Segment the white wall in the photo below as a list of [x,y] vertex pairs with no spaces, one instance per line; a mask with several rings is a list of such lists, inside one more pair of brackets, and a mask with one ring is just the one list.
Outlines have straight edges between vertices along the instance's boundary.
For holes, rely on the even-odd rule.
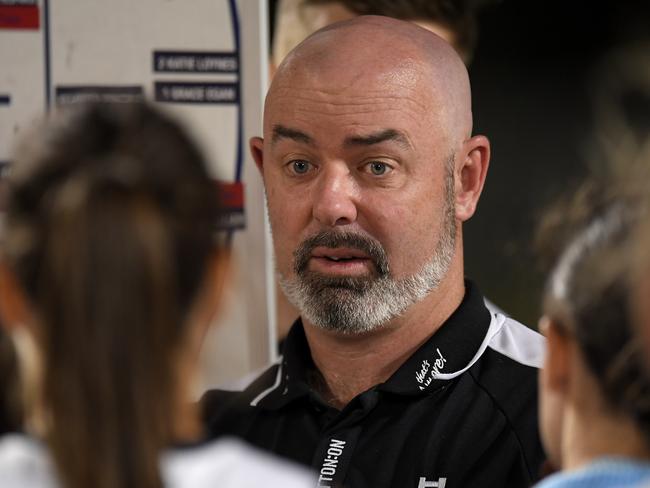
[[[235,183],[240,172],[244,195],[244,215],[235,213],[232,221],[238,229],[232,232],[232,245],[235,264],[230,295],[217,328],[208,335],[202,358],[204,366],[203,387],[231,381],[268,363],[275,355],[275,326],[268,317],[275,318],[272,274],[262,183],[247,150],[249,137],[261,134],[261,112],[267,81],[267,23],[266,0],[17,0],[26,11],[38,11],[38,25],[20,26],[24,22],[6,2],[0,2],[0,162],[10,162],[13,143],[30,121],[58,103],[67,103],[90,97],[115,98],[146,97],[179,118],[188,126],[208,157],[213,175],[228,183]],[[239,101],[229,99],[240,83]],[[224,68],[225,72],[214,72],[215,67]],[[240,42],[237,50],[236,32]]]

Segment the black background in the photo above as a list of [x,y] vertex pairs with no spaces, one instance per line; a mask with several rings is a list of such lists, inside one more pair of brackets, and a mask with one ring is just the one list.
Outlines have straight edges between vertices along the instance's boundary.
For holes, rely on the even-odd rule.
[[538,221],[548,204],[562,194],[570,191],[588,170],[594,141],[593,136],[595,123],[593,101],[595,87],[604,70],[603,59],[612,53],[649,37],[650,29],[649,2],[549,0],[539,1],[507,1],[485,8],[480,17],[479,43],[470,70],[473,92],[475,132],[487,135],[492,143],[492,158],[486,186],[476,216],[465,226],[466,274],[477,281],[484,293],[500,307],[528,325],[536,326],[545,273],[534,251],[533,240]]

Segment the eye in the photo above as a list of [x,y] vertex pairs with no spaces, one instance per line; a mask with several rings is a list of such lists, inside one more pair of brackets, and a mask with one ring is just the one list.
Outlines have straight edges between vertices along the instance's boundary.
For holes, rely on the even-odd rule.
[[381,176],[388,173],[393,170],[388,164],[380,161],[372,161],[366,165],[367,170],[373,175],[377,176]]
[[300,175],[308,173],[312,167],[311,163],[305,160],[294,160],[289,163],[289,168],[292,173]]

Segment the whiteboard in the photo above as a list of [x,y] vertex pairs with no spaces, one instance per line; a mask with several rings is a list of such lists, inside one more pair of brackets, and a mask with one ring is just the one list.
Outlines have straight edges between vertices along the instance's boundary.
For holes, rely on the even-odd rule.
[[145,98],[182,121],[188,128],[208,159],[211,175],[222,183],[228,202],[228,218],[225,223],[229,234],[235,265],[227,300],[223,307],[218,326],[209,333],[202,353],[203,377],[198,389],[229,382],[263,366],[275,358],[275,302],[270,241],[261,179],[247,150],[249,137],[262,134],[261,115],[267,83],[267,21],[266,2],[262,0],[110,0],[0,0],[0,167],[9,168],[15,139],[37,117],[56,106],[87,100],[127,100]]

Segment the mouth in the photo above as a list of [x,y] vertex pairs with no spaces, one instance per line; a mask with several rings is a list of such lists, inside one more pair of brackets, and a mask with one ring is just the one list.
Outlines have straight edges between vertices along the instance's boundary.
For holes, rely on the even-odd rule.
[[327,275],[333,275],[353,277],[356,276],[364,276],[373,271],[374,263],[370,256],[358,249],[341,247],[337,248],[317,247],[312,251],[309,264],[309,270],[317,272]]

